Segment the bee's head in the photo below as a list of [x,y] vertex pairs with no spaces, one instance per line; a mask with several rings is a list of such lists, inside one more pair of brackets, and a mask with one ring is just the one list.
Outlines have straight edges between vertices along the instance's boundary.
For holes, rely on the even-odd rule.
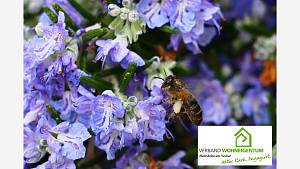
[[174,83],[174,81],[176,77],[175,75],[170,75],[166,77],[161,87],[163,91],[168,91]]

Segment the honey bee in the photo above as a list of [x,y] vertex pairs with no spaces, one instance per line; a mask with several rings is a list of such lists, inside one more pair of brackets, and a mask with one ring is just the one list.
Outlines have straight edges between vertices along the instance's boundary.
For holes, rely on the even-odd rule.
[[202,121],[202,110],[196,99],[188,90],[188,88],[186,84],[183,80],[179,79],[177,79],[175,75],[171,75],[166,77],[161,87],[161,89],[165,92],[166,92],[169,97],[166,99],[162,100],[160,104],[167,102],[171,103],[167,109],[170,109],[173,105],[173,109],[176,118],[181,114],[185,113],[189,117],[190,121],[196,125],[200,125]]

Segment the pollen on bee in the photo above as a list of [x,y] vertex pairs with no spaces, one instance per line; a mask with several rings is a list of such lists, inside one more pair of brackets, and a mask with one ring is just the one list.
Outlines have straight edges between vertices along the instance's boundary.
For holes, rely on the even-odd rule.
[[138,152],[137,153],[136,151],[135,156],[138,156]]
[[165,110],[160,110],[161,113],[165,112],[163,111]]
[[222,21],[226,21],[226,18],[222,17],[221,19]]
[[221,26],[218,28],[221,30],[224,28]]

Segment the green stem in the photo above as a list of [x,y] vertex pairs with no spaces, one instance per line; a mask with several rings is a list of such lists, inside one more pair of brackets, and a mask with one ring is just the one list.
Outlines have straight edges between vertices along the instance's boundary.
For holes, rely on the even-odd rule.
[[171,34],[175,34],[179,32],[177,28],[173,29],[171,29],[169,25],[165,25],[163,26],[157,29],[159,29],[160,30]]
[[57,124],[61,123],[63,121],[60,117],[60,112],[59,112],[53,107],[49,104],[47,104],[46,107],[48,111],[55,120],[56,120]]
[[154,60],[150,59],[146,61],[144,66],[139,67],[136,69],[136,73],[139,73],[143,71],[149,67],[150,67],[153,62],[153,61]]
[[58,17],[54,14],[56,13],[52,12],[53,11],[49,8],[45,6],[43,6],[43,9],[44,11],[48,16],[53,23],[57,23],[58,21]]
[[96,89],[97,90],[101,91],[108,90],[113,90],[112,86],[113,86],[112,84],[106,81],[100,79],[96,80],[88,77],[82,76],[80,76],[79,79],[81,82],[86,84],[91,87]]
[[70,28],[76,32],[79,28],[76,24],[71,18],[58,4],[54,3],[52,5],[54,9],[57,13],[60,11],[64,13],[65,17],[65,22]]
[[104,35],[108,32],[109,32],[109,29],[105,27],[103,28],[101,28],[88,31],[82,38],[83,42],[84,44],[85,42],[85,44],[91,40],[96,37],[100,37]]
[[78,3],[74,0],[68,0],[73,7],[84,17],[90,22],[93,23],[91,24],[97,23],[98,19],[87,10],[84,8]]
[[127,68],[124,72],[122,77],[120,81],[120,92],[124,93],[127,89],[130,81],[134,75],[134,74],[136,70],[137,63],[136,62],[132,62]]

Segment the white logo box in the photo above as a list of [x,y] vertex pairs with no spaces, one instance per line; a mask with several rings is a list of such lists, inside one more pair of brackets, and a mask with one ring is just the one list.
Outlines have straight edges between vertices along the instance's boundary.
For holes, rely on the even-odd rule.
[[268,165],[272,165],[272,126],[198,126],[198,166],[241,166],[245,165],[258,166],[262,165],[264,166]]

